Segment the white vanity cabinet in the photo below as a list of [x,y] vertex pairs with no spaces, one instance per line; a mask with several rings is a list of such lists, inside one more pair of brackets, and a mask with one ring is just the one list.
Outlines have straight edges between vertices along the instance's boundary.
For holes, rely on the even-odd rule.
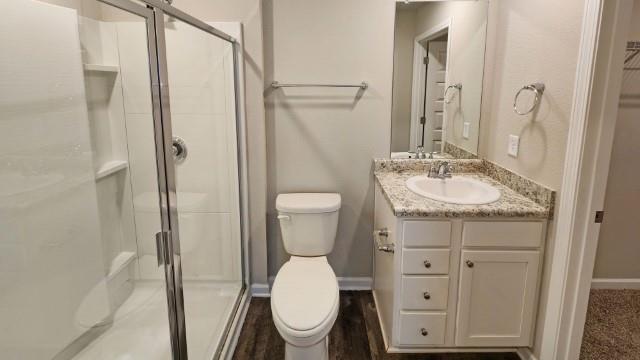
[[525,347],[530,346],[535,308],[540,258],[540,251],[472,250],[462,250],[460,274],[456,331],[456,345],[461,346]]
[[386,230],[378,241],[394,245],[394,253],[375,250],[373,291],[386,347],[391,352],[422,352],[450,350],[461,351],[485,348],[502,349],[532,346],[546,224],[544,219],[499,218],[435,218],[395,217],[380,188],[376,185],[375,206],[375,230]]

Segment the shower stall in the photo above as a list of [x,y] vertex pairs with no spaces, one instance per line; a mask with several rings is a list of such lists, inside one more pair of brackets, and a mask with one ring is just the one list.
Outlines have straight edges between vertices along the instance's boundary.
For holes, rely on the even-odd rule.
[[243,106],[241,96],[242,71],[241,30],[240,23],[205,23],[160,0],[4,0],[0,36],[0,279],[0,355],[4,359],[214,359],[224,354],[241,305],[247,296],[246,243],[247,211]]

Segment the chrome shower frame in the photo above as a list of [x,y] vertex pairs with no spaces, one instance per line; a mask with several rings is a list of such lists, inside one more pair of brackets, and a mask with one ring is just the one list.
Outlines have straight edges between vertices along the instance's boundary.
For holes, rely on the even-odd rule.
[[[170,104],[168,70],[164,16],[167,15],[212,35],[231,44],[233,53],[235,111],[237,146],[240,223],[242,288],[235,301],[232,314],[237,313],[244,294],[248,288],[248,269],[246,248],[248,243],[248,191],[246,147],[246,127],[241,100],[240,54],[241,48],[239,43],[235,38],[216,28],[160,0],[136,0],[147,5],[146,7],[131,0],[96,0],[101,2],[140,16],[146,19],[154,128],[162,229],[170,256],[164,260],[164,264],[172,355],[174,360],[184,360],[188,359],[181,257],[177,201],[175,161],[173,159],[173,140]],[[228,336],[231,326],[231,321],[225,326],[224,337]],[[223,345],[216,350],[215,356],[219,358]]]

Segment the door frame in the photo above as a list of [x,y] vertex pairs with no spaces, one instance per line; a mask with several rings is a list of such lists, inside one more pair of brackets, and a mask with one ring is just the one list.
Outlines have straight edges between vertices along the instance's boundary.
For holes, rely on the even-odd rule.
[[[238,40],[222,31],[160,0],[141,0],[147,7],[134,3],[130,0],[96,0],[103,3],[140,16],[146,19],[148,57],[150,72],[152,107],[160,204],[161,224],[161,232],[166,235],[167,248],[169,252],[162,256],[164,262],[172,359],[177,360],[188,360],[183,286],[182,278],[175,167],[172,154],[172,133],[165,30],[164,16],[168,15],[232,44],[234,74],[235,116],[238,166],[240,225],[240,240],[242,289],[234,304],[234,315],[231,320],[237,317],[237,312],[242,302],[247,300],[246,293],[249,281],[248,260],[248,236],[249,232],[248,209],[248,195],[246,132],[243,91],[243,76],[240,68],[242,57],[242,48]],[[225,339],[221,339],[221,345],[214,356],[219,356],[225,346]],[[232,320],[226,325],[225,332],[228,337],[232,324]]]
[[[447,31],[447,53],[445,81],[445,88],[448,83],[449,75],[451,47],[450,35],[451,37],[452,18],[447,18],[442,22],[415,37],[414,41],[412,83],[411,110],[410,137],[409,151],[416,151],[417,144],[419,143],[419,129],[418,125],[420,118],[421,110],[424,99],[424,85],[426,73],[423,60],[428,53],[421,42],[428,41],[438,37]],[[445,132],[446,112],[443,112],[443,138],[444,140]]]
[[572,111],[569,127],[561,193],[559,204],[552,261],[549,292],[540,346],[540,359],[574,360],[579,357],[594,266],[600,224],[594,224],[594,212],[603,208],[621,84],[624,58],[624,47],[631,14],[629,7],[633,0],[586,0],[585,5]]

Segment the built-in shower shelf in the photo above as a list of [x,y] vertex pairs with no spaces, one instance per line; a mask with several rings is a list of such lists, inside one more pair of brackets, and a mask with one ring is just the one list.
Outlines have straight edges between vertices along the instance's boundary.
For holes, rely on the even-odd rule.
[[84,64],[84,71],[103,72],[115,73],[119,72],[119,67],[114,65],[96,64]]
[[121,160],[113,160],[115,161],[110,161],[101,166],[96,172],[95,178],[98,180],[126,169],[128,166],[128,162]]
[[129,265],[135,258],[136,253],[132,252],[124,251],[118,254],[111,262],[109,270],[109,274],[107,276],[109,280],[113,278],[123,271],[123,269]]

